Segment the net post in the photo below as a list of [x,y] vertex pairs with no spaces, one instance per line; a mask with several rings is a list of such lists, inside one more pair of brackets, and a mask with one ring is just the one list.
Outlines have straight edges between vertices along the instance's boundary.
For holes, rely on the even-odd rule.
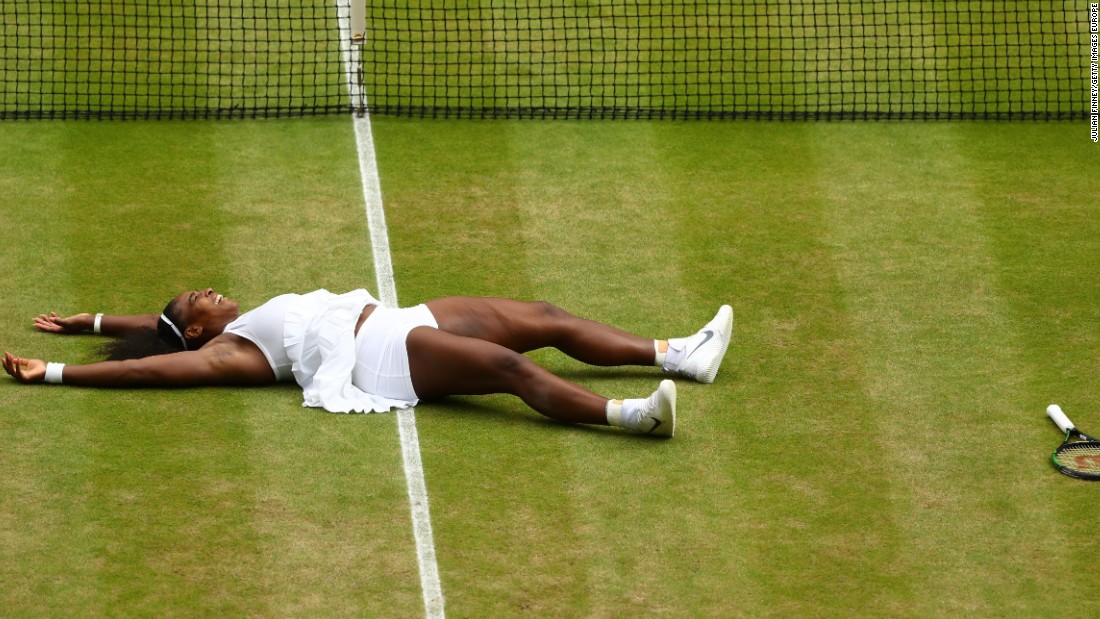
[[366,110],[366,102],[364,76],[364,68],[362,60],[362,46],[365,40],[366,26],[366,0],[350,0],[350,16],[349,21],[351,40],[351,50],[358,92],[354,104],[356,116],[361,117],[365,116]]
[[353,44],[360,45],[364,42],[366,29],[366,0],[350,0],[350,23],[351,41]]

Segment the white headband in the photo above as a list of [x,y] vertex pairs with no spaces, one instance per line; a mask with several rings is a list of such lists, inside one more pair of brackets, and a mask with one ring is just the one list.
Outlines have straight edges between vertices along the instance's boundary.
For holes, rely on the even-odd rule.
[[161,314],[160,319],[161,320],[168,324],[171,329],[177,336],[180,340],[183,345],[184,350],[187,350],[187,344],[185,339],[183,335],[178,328],[165,314]]

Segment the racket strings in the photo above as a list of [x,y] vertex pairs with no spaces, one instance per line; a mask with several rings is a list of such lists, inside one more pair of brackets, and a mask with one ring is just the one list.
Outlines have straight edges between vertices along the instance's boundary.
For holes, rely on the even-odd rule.
[[1054,454],[1054,460],[1057,465],[1071,471],[1087,475],[1100,477],[1100,442],[1094,441],[1086,441],[1084,442],[1069,443],[1060,447]]

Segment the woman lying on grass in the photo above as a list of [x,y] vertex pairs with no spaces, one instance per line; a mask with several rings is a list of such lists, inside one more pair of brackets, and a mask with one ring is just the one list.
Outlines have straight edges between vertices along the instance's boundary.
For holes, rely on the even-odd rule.
[[37,317],[33,324],[44,332],[70,334],[91,331],[121,338],[110,345],[111,355],[108,361],[83,365],[68,365],[4,354],[3,369],[20,382],[102,387],[159,387],[221,385],[262,385],[294,380],[303,388],[304,406],[322,407],[331,412],[383,412],[450,395],[514,394],[542,415],[565,422],[619,426],[638,432],[672,437],[675,424],[676,389],[673,382],[665,379],[649,398],[610,400],[563,379],[538,366],[521,353],[549,346],[585,363],[601,366],[660,366],[664,371],[705,383],[713,382],[732,335],[732,309],[724,304],[714,319],[693,336],[666,340],[645,339],[604,324],[576,317],[548,303],[451,296],[402,310],[385,307],[364,289],[337,295],[322,289],[305,295],[288,294],[275,297],[255,310],[240,315],[238,304],[211,289],[183,293],[168,303],[162,314],[112,316],[84,314],[63,318],[54,313]]

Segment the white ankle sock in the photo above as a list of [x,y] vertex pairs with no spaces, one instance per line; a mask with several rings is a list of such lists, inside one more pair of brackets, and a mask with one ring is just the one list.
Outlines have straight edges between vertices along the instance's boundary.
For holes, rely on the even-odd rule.
[[[661,352],[661,340],[653,340],[653,365],[660,367],[664,367],[664,358],[669,352]],[[669,346],[665,345],[665,351],[667,351],[668,347]]]
[[679,365],[683,358],[688,338],[672,338],[668,340],[668,349],[665,355],[664,363],[662,365],[662,369],[668,371],[674,371]]
[[621,423],[623,404],[623,400],[608,400],[605,409],[607,422],[609,426],[621,427]]
[[640,412],[647,399],[625,399],[623,400],[609,400],[605,408],[606,412],[607,421],[609,425],[634,430],[638,429],[639,423],[641,419]]

